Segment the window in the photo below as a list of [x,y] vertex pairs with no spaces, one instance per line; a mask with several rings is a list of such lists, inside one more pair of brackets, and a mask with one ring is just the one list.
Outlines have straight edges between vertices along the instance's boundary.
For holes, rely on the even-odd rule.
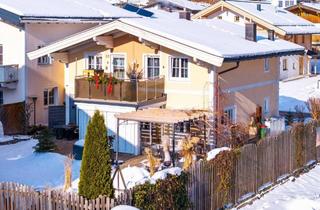
[[155,78],[159,77],[160,71],[160,60],[159,56],[155,55],[153,57],[153,55],[151,56],[146,56],[145,64],[147,72],[147,77],[150,78]]
[[[46,56],[39,57],[37,61],[38,65],[47,65],[51,64],[51,56],[50,58],[47,54]],[[42,48],[44,46],[38,46],[38,49]]]
[[286,0],[285,3],[285,7],[289,7],[289,1]]
[[51,88],[49,89],[45,89],[43,93],[43,97],[44,103],[42,103],[46,106],[50,105],[54,105],[55,103],[56,91],[57,93],[56,88]]
[[224,111],[225,116],[228,118],[229,122],[234,123],[236,122],[236,108],[235,106],[232,106],[225,108]]
[[171,60],[171,77],[174,78],[181,78],[183,79],[188,78],[188,59],[186,58],[180,58],[172,57]]
[[294,5],[294,1],[290,1],[290,6],[293,6]]
[[264,61],[264,70],[265,72],[269,72],[270,66],[270,62],[269,58],[265,58]]
[[283,1],[279,1],[278,5],[281,9],[283,6]]
[[102,61],[102,55],[98,53],[87,53],[85,57],[86,57],[86,68],[90,70],[103,70]]
[[292,66],[293,70],[296,70],[296,66],[294,62]]
[[283,71],[284,71],[288,70],[287,65],[287,59],[283,59],[282,63],[283,62],[282,64],[283,66]]
[[222,16],[218,16],[218,19],[222,19]]
[[239,16],[235,16],[234,18],[234,22],[239,22],[240,21],[240,17]]
[[120,79],[124,79],[125,77],[125,56],[123,55],[119,55],[115,54],[111,56],[111,69],[115,76],[116,77]]
[[3,91],[0,91],[0,104],[3,104],[4,102]]
[[0,65],[3,65],[3,47],[0,43]]
[[270,101],[269,97],[265,97],[264,100],[263,108],[264,114],[269,114],[270,110]]

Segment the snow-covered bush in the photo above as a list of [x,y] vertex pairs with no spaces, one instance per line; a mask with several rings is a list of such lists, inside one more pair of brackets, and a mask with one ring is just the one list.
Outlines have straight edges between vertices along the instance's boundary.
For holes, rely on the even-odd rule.
[[54,151],[54,150],[56,147],[55,143],[53,142],[53,138],[51,133],[49,129],[47,128],[46,128],[42,130],[37,134],[36,133],[35,138],[38,139],[38,142],[36,146],[34,147],[35,151],[36,152],[40,153],[41,152],[49,152]]

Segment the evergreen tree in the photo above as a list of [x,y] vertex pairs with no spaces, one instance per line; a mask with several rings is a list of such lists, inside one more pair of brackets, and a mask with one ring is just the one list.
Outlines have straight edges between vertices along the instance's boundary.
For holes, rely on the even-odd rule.
[[53,139],[49,129],[47,128],[46,128],[42,130],[37,134],[36,133],[35,138],[38,139],[38,142],[36,146],[34,147],[35,151],[36,152],[40,153],[41,152],[48,152],[53,151],[56,147],[55,142],[54,144]]
[[111,176],[111,147],[107,139],[107,132],[104,121],[103,117],[97,110],[88,124],[85,139],[80,175],[79,190],[79,194],[87,198],[91,199],[95,199],[100,195],[104,195],[112,197],[114,192],[113,187]]

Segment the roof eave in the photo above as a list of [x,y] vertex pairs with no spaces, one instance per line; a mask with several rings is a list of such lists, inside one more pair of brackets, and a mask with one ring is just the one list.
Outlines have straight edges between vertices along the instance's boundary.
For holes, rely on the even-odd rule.
[[282,52],[277,52],[265,54],[253,55],[235,56],[229,57],[225,57],[224,61],[227,62],[241,61],[246,60],[251,60],[264,58],[273,57],[278,57],[294,55],[303,55],[305,54],[305,50],[303,49],[301,50],[288,51]]

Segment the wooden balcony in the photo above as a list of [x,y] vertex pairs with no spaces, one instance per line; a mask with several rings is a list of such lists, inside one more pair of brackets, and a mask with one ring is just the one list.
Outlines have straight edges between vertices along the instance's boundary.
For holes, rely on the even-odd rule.
[[75,81],[75,96],[76,100],[87,100],[111,102],[119,103],[120,102],[124,103],[141,104],[163,98],[165,99],[164,90],[164,77],[157,78],[153,79],[145,79],[117,80],[112,86],[111,90],[108,91],[108,84],[100,84],[97,88],[94,81],[88,80],[88,77],[78,77]]

